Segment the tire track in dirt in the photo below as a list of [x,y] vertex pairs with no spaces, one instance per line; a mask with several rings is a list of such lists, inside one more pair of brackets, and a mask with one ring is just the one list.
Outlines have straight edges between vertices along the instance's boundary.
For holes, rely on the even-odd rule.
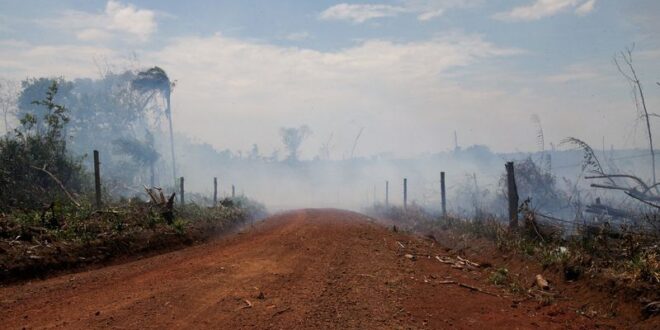
[[[310,329],[433,328],[593,328],[594,320],[576,315],[570,302],[562,302],[550,309],[542,309],[533,301],[513,305],[511,297],[494,297],[453,285],[443,285],[441,281],[451,279],[505,295],[503,291],[487,284],[488,270],[457,270],[436,261],[434,255],[447,255],[447,251],[435,242],[391,231],[360,214],[335,210],[302,210],[278,214],[242,232],[203,245],[110,267],[0,288],[0,324],[6,329],[37,328],[147,328],[217,328],[232,329],[245,328],[278,329],[306,328]],[[418,256],[416,262],[404,257],[405,252]]]

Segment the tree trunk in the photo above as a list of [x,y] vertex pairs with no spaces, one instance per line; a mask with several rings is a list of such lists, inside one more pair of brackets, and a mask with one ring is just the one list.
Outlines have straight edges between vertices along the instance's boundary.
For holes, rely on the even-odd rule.
[[176,186],[177,181],[176,170],[175,157],[174,144],[173,131],[172,116],[170,98],[170,94],[168,91],[167,96],[167,116],[169,124],[170,141],[171,151],[172,170],[173,180],[174,185]]

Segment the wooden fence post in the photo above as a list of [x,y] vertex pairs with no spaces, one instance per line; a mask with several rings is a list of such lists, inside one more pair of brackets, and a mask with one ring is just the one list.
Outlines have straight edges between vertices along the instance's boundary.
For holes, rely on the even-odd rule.
[[518,225],[518,208],[519,198],[515,179],[514,166],[514,162],[506,162],[505,166],[507,174],[507,182],[509,217],[509,229],[515,229]]
[[403,199],[404,209],[407,209],[407,178],[404,178],[403,181]]
[[385,190],[385,205],[386,207],[389,206],[389,181],[386,181]]
[[446,208],[446,199],[445,172],[443,171],[440,178],[441,180],[441,196],[442,216],[446,218],[447,213]]
[[217,177],[214,177],[213,182],[214,187],[213,198],[213,207],[216,207],[217,205]]
[[101,190],[100,167],[100,159],[98,150],[93,150],[94,166],[95,189],[96,205],[97,209],[100,209],[102,206]]
[[180,177],[180,201],[182,207],[185,203],[184,194],[184,177]]
[[232,199],[236,198],[235,197],[235,187],[232,183],[232,193],[231,191],[232,195]]

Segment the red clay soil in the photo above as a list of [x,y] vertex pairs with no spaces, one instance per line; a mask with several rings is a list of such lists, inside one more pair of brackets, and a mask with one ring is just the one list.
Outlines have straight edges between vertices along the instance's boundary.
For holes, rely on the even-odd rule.
[[500,328],[583,329],[635,326],[616,319],[595,319],[575,313],[581,304],[567,297],[545,307],[533,300],[519,302],[506,291],[488,283],[491,269],[459,270],[437,260],[435,256],[455,257],[449,250],[432,241],[392,231],[357,213],[333,210],[303,210],[277,215],[239,233],[212,242],[157,256],[95,270],[9,286],[0,288],[0,329],[39,328],[116,328],[131,329],[140,328],[231,329],[248,328],[271,329],[382,329]]

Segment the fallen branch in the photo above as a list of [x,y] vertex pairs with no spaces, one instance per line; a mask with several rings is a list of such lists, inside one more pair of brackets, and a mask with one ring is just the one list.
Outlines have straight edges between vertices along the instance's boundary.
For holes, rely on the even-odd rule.
[[486,291],[477,287],[476,287],[463,283],[452,280],[447,280],[449,281],[439,281],[438,284],[455,284],[461,287],[465,288],[485,294],[500,298],[501,298],[501,296],[497,294]]
[[275,312],[272,316],[273,317],[275,317],[276,316],[284,313],[291,310],[291,309],[292,308],[288,307],[286,308],[285,308]]
[[589,186],[593,188],[598,188],[616,190],[618,190],[627,191],[631,189],[627,187],[625,187],[616,186],[610,185],[592,184]]
[[606,205],[595,203],[597,204],[591,204],[586,207],[585,211],[589,213],[597,214],[602,215],[608,215],[613,217],[622,218],[630,218],[634,215],[624,210],[618,209]]
[[626,192],[627,195],[642,202],[643,203],[653,207],[656,208],[660,209],[660,205],[655,204],[641,198],[637,196],[636,195],[629,192]]
[[639,185],[643,187],[648,191],[648,186],[644,181],[639,178],[635,176],[624,174],[602,174],[604,175],[592,176],[585,176],[585,179],[601,179],[608,178],[606,179],[619,178],[627,178],[635,181],[639,183]]
[[497,297],[501,297],[499,295],[486,291],[483,290],[477,287],[472,286],[462,283],[458,283],[459,286],[475,291],[489,295]]
[[459,256],[457,256],[457,259],[463,262],[468,265],[478,268],[480,267],[480,264],[477,263],[461,257]]
[[50,176],[59,186],[64,192],[66,195],[76,207],[80,208],[81,206],[66,189],[61,181],[53,174],[45,169],[46,165],[45,164],[43,168],[36,167],[31,165],[30,167],[32,168],[43,172]]
[[442,259],[438,256],[435,257],[439,262],[447,264],[452,264],[452,265],[456,263],[453,261]]

